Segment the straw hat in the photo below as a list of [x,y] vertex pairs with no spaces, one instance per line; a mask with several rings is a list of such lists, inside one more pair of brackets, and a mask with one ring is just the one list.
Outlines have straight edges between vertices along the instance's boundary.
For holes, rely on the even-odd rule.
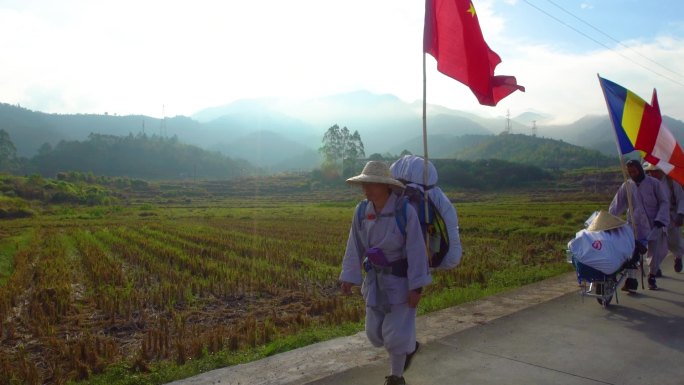
[[645,172],[646,171],[660,171],[660,168],[653,164],[648,162],[644,162],[642,166]]
[[592,231],[602,231],[614,229],[619,227],[627,223],[627,222],[620,218],[613,215],[606,211],[601,210],[591,223],[587,228],[587,230]]
[[381,161],[368,161],[360,174],[346,180],[347,183],[354,185],[359,185],[363,183],[377,183],[386,184],[391,187],[400,188],[404,188],[404,185],[396,179],[392,178],[389,167],[387,164]]

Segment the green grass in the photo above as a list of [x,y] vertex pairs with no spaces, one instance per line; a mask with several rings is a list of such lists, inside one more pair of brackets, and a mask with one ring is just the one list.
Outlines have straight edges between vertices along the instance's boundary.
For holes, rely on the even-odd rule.
[[12,274],[13,270],[13,260],[16,252],[27,244],[33,233],[33,231],[27,231],[15,236],[11,236],[3,238],[0,238],[0,286],[4,285]]
[[493,273],[488,280],[486,285],[476,283],[463,287],[451,287],[435,292],[430,292],[422,297],[418,312],[419,315],[427,314],[432,312],[470,302],[536,282],[562,274],[566,272],[572,271],[572,267],[566,263],[559,263],[540,268],[525,266],[516,266],[509,269],[498,271]]

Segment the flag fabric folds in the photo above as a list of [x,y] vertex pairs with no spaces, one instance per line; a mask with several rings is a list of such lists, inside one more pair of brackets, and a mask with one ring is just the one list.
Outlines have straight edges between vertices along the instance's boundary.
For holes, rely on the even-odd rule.
[[482,105],[494,106],[502,99],[518,89],[524,92],[524,87],[517,84],[516,78],[512,76],[494,75],[495,68],[501,61],[500,57],[489,48],[483,37],[476,12],[471,0],[426,0],[424,31],[424,51],[437,59],[439,71],[446,75],[455,79],[469,87]]
[[638,150],[645,160],[655,165],[668,175],[684,186],[684,152],[675,138],[663,122],[658,103],[656,91],[653,92],[651,104],[649,104],[631,91],[613,82],[599,76],[599,81],[604,93],[606,102],[616,134],[618,144],[621,154],[626,154]]

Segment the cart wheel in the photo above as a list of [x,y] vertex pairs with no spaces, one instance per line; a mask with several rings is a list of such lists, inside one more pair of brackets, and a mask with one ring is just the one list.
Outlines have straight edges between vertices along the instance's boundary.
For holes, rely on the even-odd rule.
[[612,295],[606,299],[604,305],[604,299],[602,298],[597,298],[597,302],[601,305],[604,306],[608,306],[611,302],[613,297]]

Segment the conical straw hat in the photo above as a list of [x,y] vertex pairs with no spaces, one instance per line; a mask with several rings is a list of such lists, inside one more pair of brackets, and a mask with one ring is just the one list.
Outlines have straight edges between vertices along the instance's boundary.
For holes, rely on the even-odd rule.
[[592,231],[602,231],[614,229],[619,227],[627,223],[627,222],[620,218],[613,215],[606,211],[601,210],[591,223],[587,228],[587,230]]
[[377,183],[386,184],[395,188],[404,188],[404,184],[392,177],[389,166],[385,163],[381,161],[369,161],[365,166],[360,175],[350,178],[346,180],[347,183],[356,185],[364,183]]

